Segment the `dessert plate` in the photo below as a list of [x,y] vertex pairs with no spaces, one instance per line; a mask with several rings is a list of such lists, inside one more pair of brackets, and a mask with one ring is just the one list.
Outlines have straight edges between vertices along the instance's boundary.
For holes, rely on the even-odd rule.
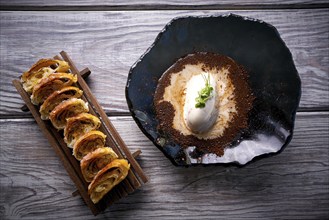
[[[227,163],[235,163],[243,165],[258,157],[279,153],[290,142],[293,132],[295,116],[301,93],[301,82],[290,52],[275,27],[260,20],[230,14],[228,15],[197,17],[184,17],[176,18],[169,22],[159,34],[152,45],[130,69],[126,86],[126,97],[129,109],[135,121],[144,134],[176,165],[181,165]],[[181,57],[194,52],[211,52],[225,55],[231,57],[238,63],[242,64],[249,72],[249,83],[255,97],[252,109],[249,114],[248,125],[224,151],[224,155],[220,156],[214,154],[200,152],[193,145],[185,149],[170,139],[170,135],[161,132],[157,129],[158,123],[155,113],[153,103],[154,94],[159,79],[166,70]]]

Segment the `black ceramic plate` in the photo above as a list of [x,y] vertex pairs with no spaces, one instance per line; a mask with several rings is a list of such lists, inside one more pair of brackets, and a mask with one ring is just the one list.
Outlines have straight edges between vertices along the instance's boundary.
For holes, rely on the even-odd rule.
[[[236,163],[242,165],[261,155],[268,155],[279,152],[289,143],[292,137],[295,116],[301,93],[301,83],[290,52],[274,27],[262,21],[230,14],[222,16],[192,17],[183,17],[174,19],[160,32],[155,41],[142,57],[130,69],[126,87],[126,98],[132,116],[144,134],[176,165],[206,164],[213,163]],[[157,129],[158,124],[153,107],[153,98],[158,80],[168,67],[180,58],[192,52],[213,52],[228,56],[244,66],[249,72],[249,83],[255,97],[253,108],[250,113],[248,128],[242,131],[237,139],[230,146],[225,149],[224,155],[220,157],[213,154],[201,154],[192,146],[185,149],[168,138],[166,134],[160,134]]]

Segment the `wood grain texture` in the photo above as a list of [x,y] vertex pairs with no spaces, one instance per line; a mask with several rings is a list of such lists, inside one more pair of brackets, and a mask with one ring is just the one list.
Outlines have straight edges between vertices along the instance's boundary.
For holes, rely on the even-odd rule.
[[98,10],[103,10],[107,9],[116,10],[160,10],[191,9],[209,9],[246,8],[250,9],[255,8],[283,8],[317,7],[328,5],[328,1],[324,0],[286,0],[288,1],[268,0],[261,1],[253,0],[247,0],[243,1],[237,0],[205,0],[203,1],[199,0],[186,2],[186,0],[162,0],[158,1],[152,0],[141,0],[133,1],[123,0],[117,1],[109,0],[103,1],[91,0],[60,0],[54,1],[32,0],[0,0],[0,4],[2,7],[6,7],[23,10],[30,10],[32,6],[34,9],[50,7],[51,10],[67,10],[73,7],[76,9],[88,7],[89,9]]
[[152,11],[84,12],[1,12],[0,19],[1,30],[0,59],[1,76],[0,81],[0,117],[5,118],[15,116],[29,116],[29,113],[21,113],[20,108],[23,103],[11,83],[12,79],[18,77],[40,58],[52,56],[62,50],[66,50],[75,61],[80,70],[88,66],[93,73],[87,81],[96,97],[107,113],[116,114],[128,112],[124,94],[124,90],[129,69],[134,63],[147,49],[153,42],[160,30],[174,17],[190,15],[202,15],[225,14],[230,12],[263,20],[275,26],[291,51],[298,71],[302,80],[302,93],[300,109],[308,111],[314,109],[329,110],[329,86],[329,9],[307,10],[299,10],[235,11]]
[[[112,121],[131,150],[140,148],[142,153],[139,159],[141,165],[151,180],[139,190],[119,202],[97,217],[99,219],[107,218],[130,219],[237,219],[245,218],[250,219],[260,218],[265,219],[324,219],[329,217],[329,153],[328,149],[329,141],[329,113],[297,113],[295,132],[292,141],[281,154],[260,160],[243,167],[229,166],[199,166],[187,168],[173,166],[163,155],[139,130],[130,117],[111,117]],[[89,219],[93,216],[80,198],[70,195],[75,189],[73,184],[63,168],[59,159],[42,134],[35,122],[31,119],[1,119],[0,184],[0,219]]]
[[239,0],[220,0],[222,1],[214,0],[197,0],[193,1],[179,0],[158,0],[160,1],[152,0],[133,0],[135,1],[123,0],[118,1],[110,0],[105,0],[101,1],[93,0],[60,0],[56,1],[32,0],[10,0],[12,1],[4,0],[0,0],[0,5],[5,6],[63,6],[121,6],[125,5],[134,6],[145,6],[154,5],[161,9],[159,6],[195,6],[197,7],[207,5],[214,6],[216,5],[231,6],[262,5],[266,6],[277,5],[304,5],[321,4],[325,4],[329,2],[325,0],[267,0],[262,1],[252,0],[247,0],[243,1]]

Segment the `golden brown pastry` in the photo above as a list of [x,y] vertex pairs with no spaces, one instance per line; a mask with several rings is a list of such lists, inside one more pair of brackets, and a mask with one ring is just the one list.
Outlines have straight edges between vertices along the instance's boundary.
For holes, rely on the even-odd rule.
[[100,119],[97,117],[88,113],[81,113],[81,114],[68,118],[67,121],[66,125],[64,129],[64,140],[68,147],[72,148],[75,143],[77,139],[86,133],[92,130],[95,130],[99,128],[101,124]]
[[50,120],[54,127],[59,130],[64,129],[65,126],[68,118],[79,114],[84,112],[88,112],[89,110],[88,105],[89,104],[80,99],[74,98],[72,98],[65,101],[64,101],[58,105],[50,112],[49,117]]
[[89,153],[97,149],[105,146],[105,143],[106,135],[100,131],[94,130],[93,130],[81,136],[75,143],[73,147],[73,154],[77,160],[80,160]]
[[82,173],[84,177],[87,182],[91,182],[100,170],[110,163],[114,160],[118,158],[117,154],[110,148],[108,147],[101,147],[103,148],[99,148],[94,151],[89,153],[82,159],[80,164]]
[[21,80],[24,90],[31,95],[31,102],[35,105],[41,105],[39,110],[42,120],[50,119],[53,126],[59,130],[64,128],[64,141],[68,147],[73,148],[73,154],[77,160],[81,161],[80,165],[82,174],[87,182],[91,182],[88,188],[88,193],[93,203],[99,202],[111,189],[122,181],[128,174],[131,165],[124,159],[118,159],[118,155],[109,147],[105,147],[106,135],[100,131],[96,130],[100,127],[101,123],[100,119],[91,114],[87,113],[89,111],[88,104],[81,99],[83,91],[72,85],[77,82],[77,76],[67,72],[70,70],[69,64],[64,61],[49,59],[41,59],[36,63],[26,72],[21,76]]
[[70,68],[67,62],[59,60],[49,59],[40,59],[39,61],[32,66],[29,70],[22,74],[21,81],[26,92],[30,93],[33,91],[33,87],[37,84],[44,78],[48,77],[50,73],[59,72],[67,72]]
[[116,159],[106,166],[101,170],[98,173],[88,187],[88,193],[93,203],[97,203],[102,199],[105,194],[109,192],[112,188],[122,181],[127,175],[130,168],[130,164],[128,164],[127,160],[123,159]]
[[36,105],[38,105],[44,102],[46,98],[47,98],[55,91],[60,89],[71,85],[76,82],[77,82],[77,76],[72,74],[62,73],[53,73],[48,76],[48,77],[41,80],[38,84],[34,86],[33,91],[31,97],[31,102]]
[[59,72],[65,72],[69,70],[70,69],[69,64],[65,61],[53,59],[41,59],[35,63],[29,70],[24,73],[23,72],[22,79],[24,80],[28,79],[32,74],[42,68],[46,67],[50,67],[56,71]]
[[27,80],[22,82],[24,90],[30,94],[32,93],[34,86],[38,84],[41,80],[47,77],[51,74],[55,72],[54,71],[53,69],[48,67],[46,67],[39,69],[40,70],[34,72]]
[[49,115],[52,110],[58,105],[64,101],[69,99],[72,98],[79,98],[82,96],[83,92],[79,88],[71,86],[67,86],[69,87],[65,87],[60,90],[57,90],[52,93],[44,102],[41,106],[40,109],[41,119],[45,120],[48,119],[49,119]]

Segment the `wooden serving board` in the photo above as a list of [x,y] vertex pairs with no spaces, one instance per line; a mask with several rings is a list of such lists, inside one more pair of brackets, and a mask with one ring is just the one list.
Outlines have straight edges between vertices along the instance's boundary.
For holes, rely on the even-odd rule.
[[[95,204],[92,202],[88,194],[88,184],[84,179],[80,167],[80,163],[72,154],[72,150],[68,148],[63,139],[63,131],[57,131],[52,125],[49,120],[45,121],[40,118],[39,108],[31,103],[30,96],[23,88],[22,83],[17,79],[12,81],[14,85],[32,114],[40,128],[62,161],[64,166],[77,188],[77,192],[73,192],[73,195],[79,194],[88,206],[94,215],[97,215],[115,202],[133,192],[139,188],[149,180],[129,150],[120,136],[108,118],[106,114],[92,93],[82,76],[82,74],[89,76],[90,72],[87,68],[80,72],[78,71],[75,65],[65,51],[61,51],[59,56],[53,57],[56,59],[62,59],[69,63],[72,73],[77,75],[78,79],[76,86],[83,90],[83,94],[82,99],[88,103],[89,109],[89,113],[99,117],[101,121],[101,126],[99,130],[106,134],[106,146],[111,147],[117,154],[121,158],[127,159],[130,163],[131,167],[127,176],[124,180],[112,189],[99,203]],[[139,154],[139,152],[135,152],[135,156]]]

